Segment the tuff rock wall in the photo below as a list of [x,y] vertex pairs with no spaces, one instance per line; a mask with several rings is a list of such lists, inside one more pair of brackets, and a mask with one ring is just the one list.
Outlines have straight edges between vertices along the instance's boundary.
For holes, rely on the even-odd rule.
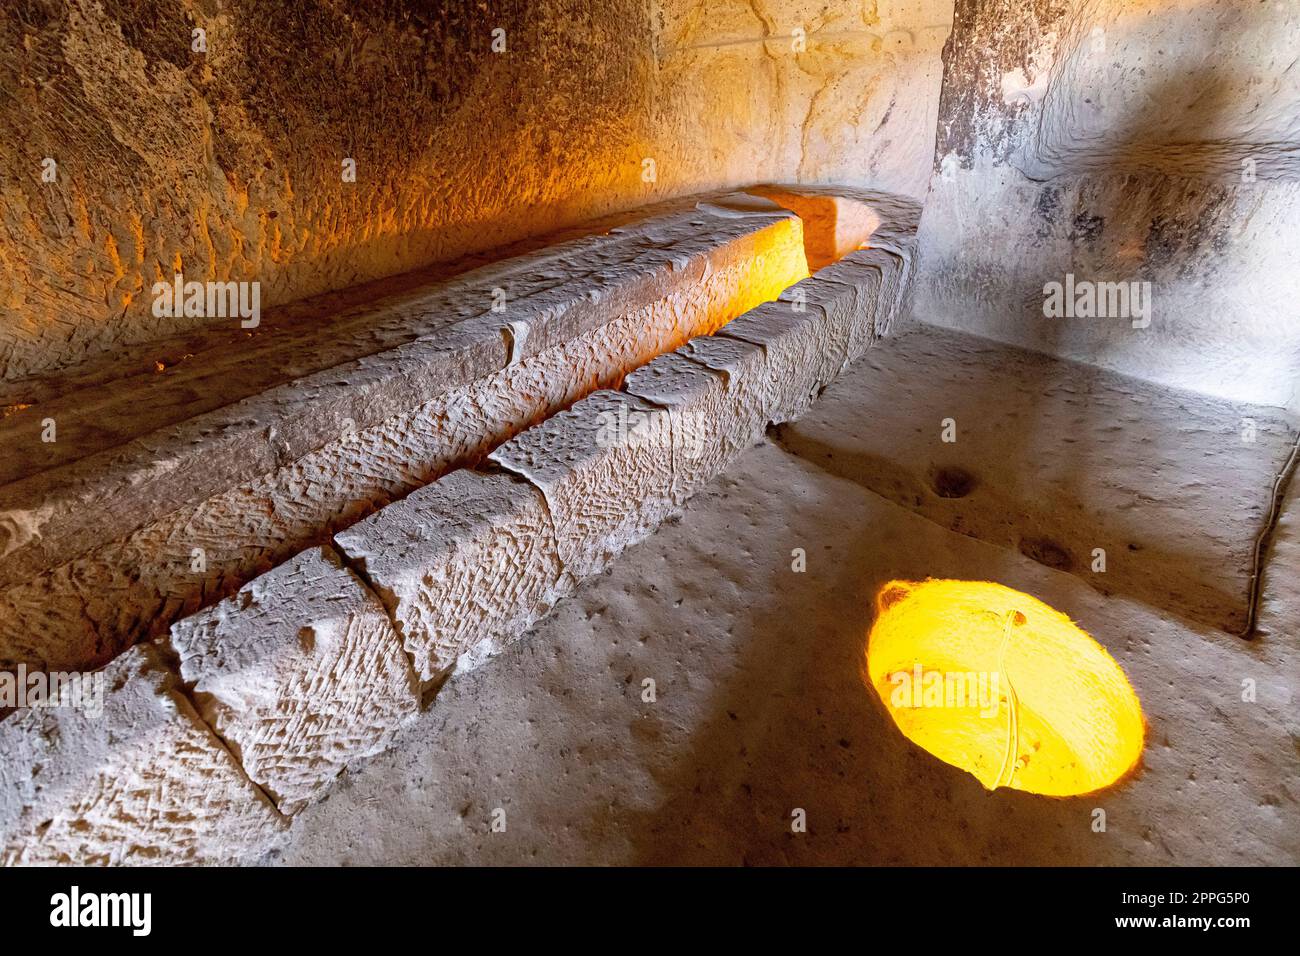
[[[189,280],[259,281],[263,308],[511,242],[605,213],[716,187],[766,180],[868,184],[920,196],[929,176],[940,75],[940,50],[951,20],[951,0],[513,0],[492,4],[406,0],[8,0],[0,15],[0,379],[26,378],[203,324],[207,319],[153,316],[151,286],[180,272]],[[355,181],[345,181],[345,159],[355,163]]]
[[[1300,72],[1295,67],[1300,8],[1295,3],[1212,0],[958,0],[948,40],[932,182],[921,230],[918,314],[927,320],[1162,382],[1246,401],[1295,407],[1300,400],[1300,269]],[[1150,282],[1151,324],[1136,329],[1130,316],[1051,318],[1044,315],[1044,285],[1067,277],[1096,282]]]

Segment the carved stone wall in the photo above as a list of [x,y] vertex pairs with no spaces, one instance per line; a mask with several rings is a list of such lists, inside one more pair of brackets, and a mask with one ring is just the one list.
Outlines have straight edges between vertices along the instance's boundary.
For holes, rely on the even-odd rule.
[[951,18],[951,0],[753,0],[509,0],[489,6],[462,0],[297,0],[12,0],[0,14],[0,380],[20,379],[204,324],[204,319],[153,316],[151,287],[181,271],[188,280],[259,281],[263,308],[476,252],[609,213],[688,193],[765,180],[864,184],[920,196],[928,178],[940,74],[939,52]]
[[[929,321],[1227,398],[1294,407],[1300,400],[1299,272],[1293,266],[1300,249],[1300,81],[1293,67],[1300,10],[1294,4],[1214,2],[1210,0],[958,0],[948,43],[932,183],[922,227],[918,314]],[[1068,277],[1089,282],[1151,283],[1151,322],[1128,315],[1050,317],[1044,314],[1045,285]]]

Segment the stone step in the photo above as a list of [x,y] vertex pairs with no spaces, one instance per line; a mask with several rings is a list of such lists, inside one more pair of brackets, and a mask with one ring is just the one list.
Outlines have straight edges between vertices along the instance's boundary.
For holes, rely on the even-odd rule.
[[1280,409],[1208,398],[939,327],[919,326],[872,353],[841,379],[811,414],[780,429],[777,437],[786,448],[948,528],[1022,553],[1056,569],[1077,575],[1101,592],[1129,595],[1184,619],[1240,634],[1247,621],[1256,541],[1265,524],[1272,485],[1292,449],[1300,423]]
[[[174,624],[168,638],[118,659],[159,659],[185,697],[176,704],[232,759],[248,791],[215,790],[208,800],[230,802],[229,814],[203,819],[186,852],[224,862],[251,859],[275,845],[257,826],[236,824],[300,812],[346,768],[386,747],[426,693],[523,634],[548,608],[653,530],[764,433],[767,426],[803,412],[821,389],[889,327],[903,304],[911,252],[904,242],[896,251],[872,248],[853,253],[770,302],[631,371],[620,390],[600,389],[500,445],[487,456],[484,471],[459,470],[383,507],[334,537],[334,549],[306,550],[252,581],[228,599]],[[26,825],[38,817],[73,819],[98,797],[97,773],[111,756],[99,752],[85,769],[79,730],[54,737],[42,758],[56,779],[70,778],[69,786],[39,799],[22,789],[6,811],[5,852],[16,860],[41,858],[39,830]],[[129,723],[146,704],[138,676],[112,681],[106,696]],[[31,773],[23,758],[32,710],[0,726],[18,737],[3,762],[14,780]],[[122,776],[168,761],[167,740],[110,758]],[[147,862],[154,846],[141,836],[107,862]],[[92,814],[81,838],[98,846],[112,837]],[[144,814],[131,833],[165,832],[166,825]]]
[[[296,323],[247,339],[224,341],[160,373],[87,380],[67,394],[52,394],[0,422],[0,441],[22,453],[6,457],[0,497],[0,665],[66,668],[100,664],[136,640],[164,631],[170,622],[233,592],[254,575],[456,467],[471,465],[504,439],[600,387],[616,386],[627,371],[771,298],[807,274],[800,221],[771,202],[740,193],[675,204],[638,220],[310,324]],[[41,442],[42,423],[53,419],[57,441]]]

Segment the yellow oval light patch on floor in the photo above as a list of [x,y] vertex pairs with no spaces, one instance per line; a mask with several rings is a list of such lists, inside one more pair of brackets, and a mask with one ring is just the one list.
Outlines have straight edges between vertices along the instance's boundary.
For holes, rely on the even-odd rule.
[[1117,781],[1135,766],[1143,751],[1145,728],[1139,701],[1122,669],[1101,645],[1057,610],[1026,594],[991,582],[932,580],[924,582],[890,582],[881,590],[867,648],[867,677],[905,737],[940,759],[973,774],[987,788],[1007,787],[1043,795],[1068,796],[1096,791]]

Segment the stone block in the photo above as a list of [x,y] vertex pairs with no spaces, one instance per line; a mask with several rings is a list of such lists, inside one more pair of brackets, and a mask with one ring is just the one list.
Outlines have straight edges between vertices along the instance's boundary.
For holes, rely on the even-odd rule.
[[549,608],[561,575],[554,530],[542,493],[524,480],[462,469],[392,504],[334,537],[340,549],[366,574],[388,607],[423,687],[434,686],[454,668],[468,669],[529,628]]
[[565,587],[603,569],[615,555],[653,530],[672,511],[673,455],[666,414],[654,405],[622,392],[600,391],[504,444],[489,456],[491,461],[531,481],[544,495],[555,528],[557,552],[566,578]]
[[246,585],[233,596],[172,626],[171,638],[184,680],[191,685],[201,715],[229,745],[251,778],[266,790],[285,814],[293,814],[322,793],[349,764],[386,748],[398,727],[418,711],[418,698],[409,662],[381,602],[341,561],[331,547],[307,550]]
[[0,723],[0,854],[4,864],[140,865],[231,864],[254,861],[283,842],[286,821],[251,782],[231,754],[195,712],[156,646],[142,643],[99,671],[82,676],[83,693],[76,699],[66,690],[57,706],[21,709]]

